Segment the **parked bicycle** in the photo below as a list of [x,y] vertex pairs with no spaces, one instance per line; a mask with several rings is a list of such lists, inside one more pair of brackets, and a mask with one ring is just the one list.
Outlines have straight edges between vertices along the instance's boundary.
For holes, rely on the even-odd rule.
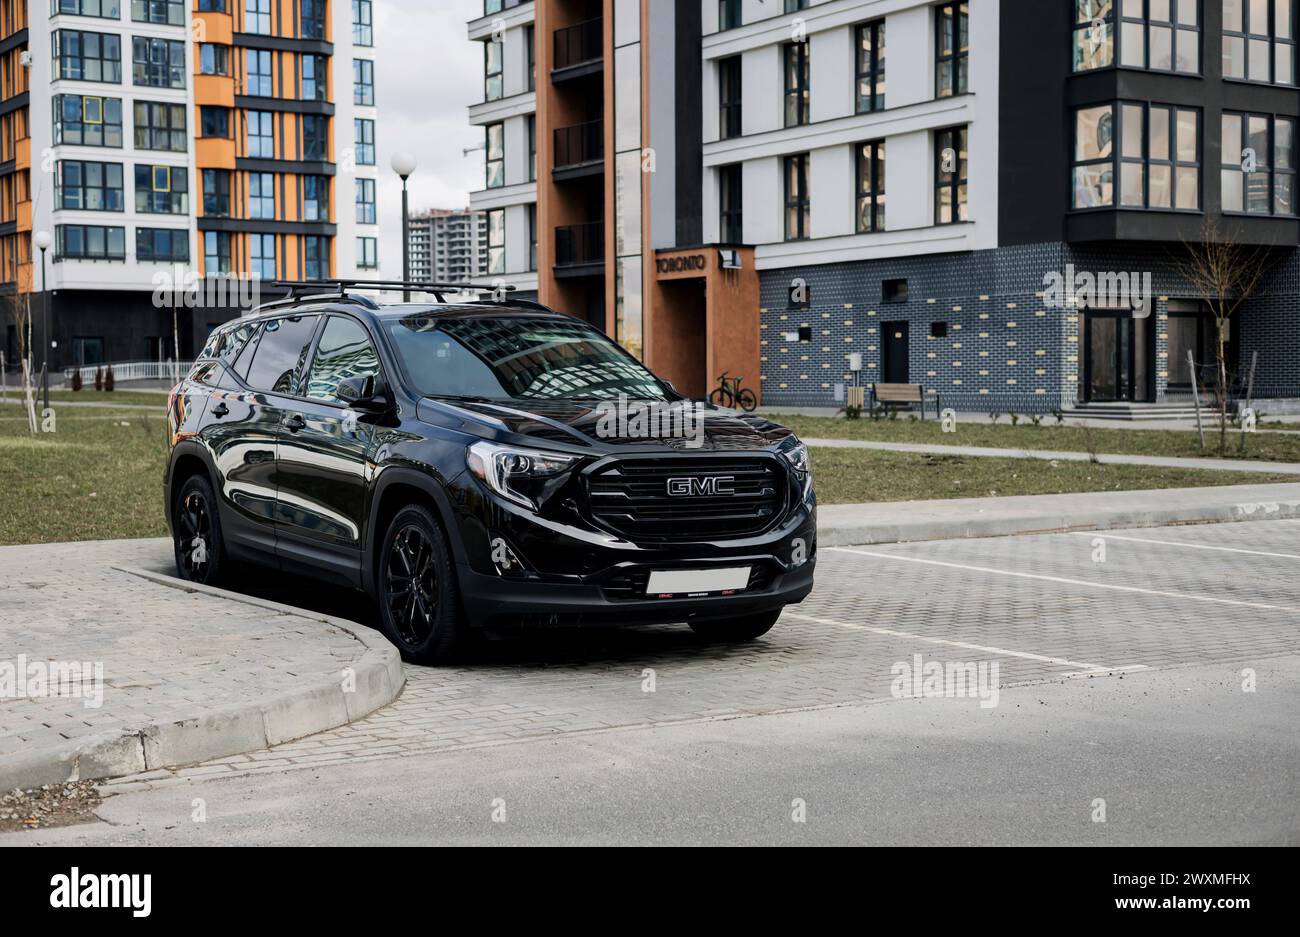
[[709,401],[716,406],[734,409],[741,409],[746,412],[751,412],[755,410],[759,402],[753,391],[747,388],[742,389],[743,377],[739,376],[732,378],[725,372],[719,377],[719,386],[712,391],[709,396]]

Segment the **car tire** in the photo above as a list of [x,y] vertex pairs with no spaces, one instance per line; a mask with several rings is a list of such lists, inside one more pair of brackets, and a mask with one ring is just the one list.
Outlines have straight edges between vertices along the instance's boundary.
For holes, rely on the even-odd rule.
[[466,629],[461,609],[451,554],[441,525],[430,510],[420,505],[409,505],[396,513],[384,535],[375,578],[379,600],[382,629],[385,635],[399,650],[405,661],[421,664],[434,664],[452,660],[465,643]]
[[195,475],[185,481],[177,494],[172,517],[174,552],[178,576],[187,581],[205,585],[219,584],[227,562],[217,502],[210,483],[201,475]]
[[755,639],[765,634],[775,625],[781,613],[780,609],[774,611],[758,613],[736,618],[691,622],[690,627],[701,637],[709,640],[739,643]]

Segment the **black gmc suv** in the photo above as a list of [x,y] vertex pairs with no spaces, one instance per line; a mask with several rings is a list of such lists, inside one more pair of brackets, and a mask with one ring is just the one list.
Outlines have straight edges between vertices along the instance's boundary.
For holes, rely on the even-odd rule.
[[[684,622],[712,639],[747,640],[769,631],[785,605],[800,602],[812,589],[816,550],[815,501],[806,449],[790,430],[765,420],[688,401],[608,338],[582,321],[527,301],[445,303],[439,287],[422,285],[438,302],[381,305],[349,288],[380,285],[332,281],[283,285],[290,294],[214,331],[189,375],[172,390],[168,408],[171,452],[165,479],[165,501],[180,576],[215,584],[236,560],[349,584],[375,598],[386,635],[409,661],[434,662],[450,656],[471,628],[502,630],[515,625]],[[650,437],[644,417],[677,408],[699,417],[686,433]]]

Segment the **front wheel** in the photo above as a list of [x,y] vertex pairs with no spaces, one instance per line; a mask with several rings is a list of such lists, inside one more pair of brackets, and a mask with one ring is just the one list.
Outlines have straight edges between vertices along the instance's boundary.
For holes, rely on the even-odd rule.
[[710,393],[709,398],[709,402],[718,407],[731,409],[734,408],[734,398],[729,390],[722,388],[717,388]]
[[451,557],[440,524],[428,509],[420,505],[409,505],[398,512],[389,525],[379,558],[378,577],[383,631],[407,661],[424,664],[440,663],[450,659],[463,643],[465,634]]
[[173,534],[175,558],[178,575],[185,580],[211,586],[219,582],[225,560],[225,553],[216,501],[211,486],[206,478],[197,475],[186,480],[177,496],[173,511]]
[[761,636],[769,631],[780,617],[781,610],[758,613],[735,618],[694,622],[689,625],[697,634],[706,639],[734,643],[746,642]]
[[741,409],[746,412],[752,412],[758,407],[758,401],[756,396],[750,389],[742,389],[739,394],[737,400]]

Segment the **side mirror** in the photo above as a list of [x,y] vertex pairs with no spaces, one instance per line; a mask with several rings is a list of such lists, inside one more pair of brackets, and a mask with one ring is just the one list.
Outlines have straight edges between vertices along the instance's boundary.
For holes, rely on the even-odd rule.
[[346,378],[340,381],[336,393],[339,400],[353,409],[369,412],[382,412],[387,410],[390,405],[386,384],[374,375],[361,376]]

